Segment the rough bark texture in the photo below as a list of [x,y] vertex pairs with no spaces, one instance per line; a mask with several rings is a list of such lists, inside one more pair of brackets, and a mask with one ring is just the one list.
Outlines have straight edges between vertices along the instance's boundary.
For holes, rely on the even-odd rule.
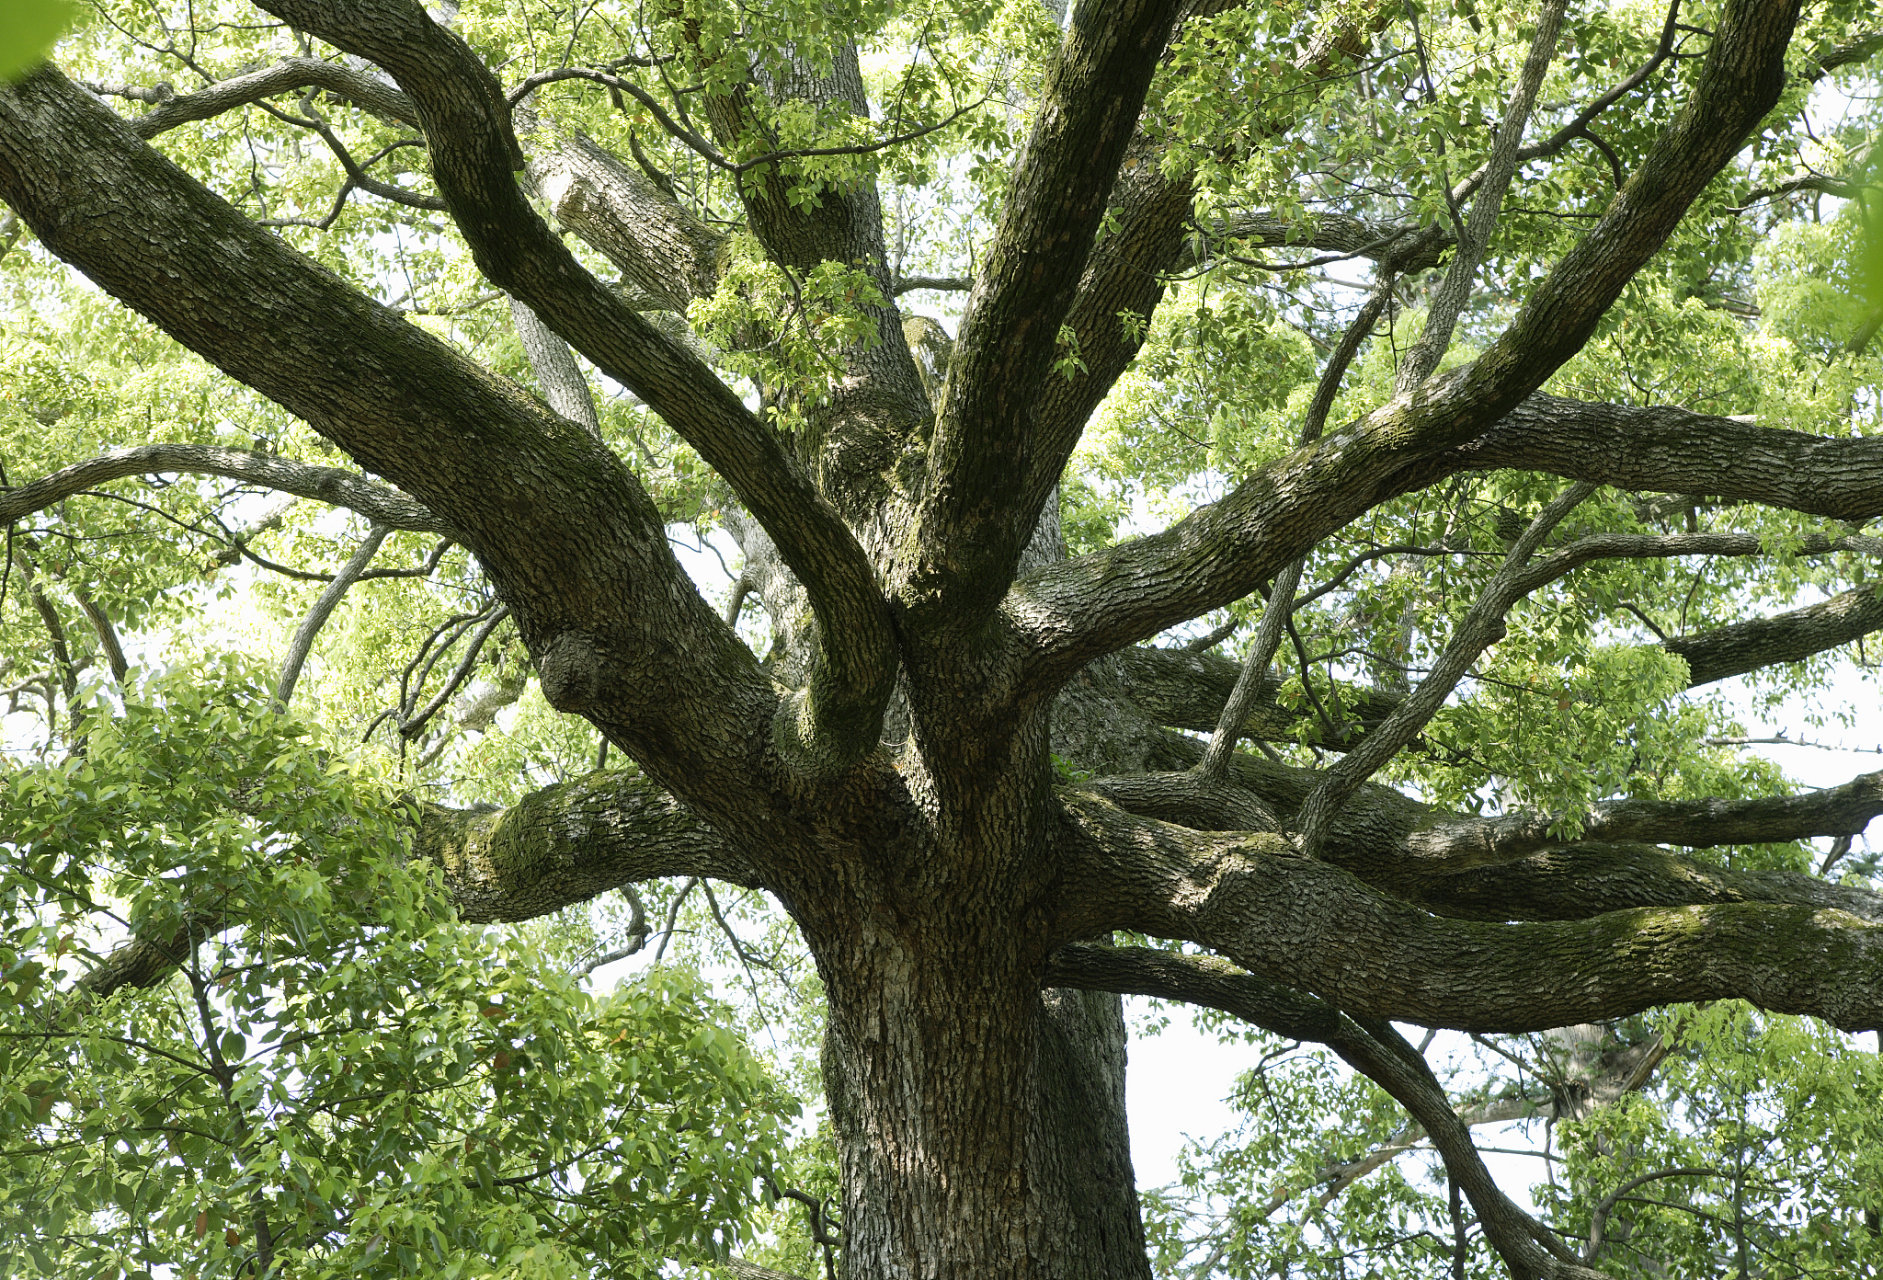
[[[108,480],[175,469],[236,477],[458,540],[476,555],[512,613],[551,705],[592,721],[636,766],[543,791],[502,813],[422,809],[414,848],[442,866],[466,919],[521,920],[651,876],[709,876],[769,890],[800,926],[830,997],[825,1073],[844,1175],[845,1269],[854,1280],[1147,1277],[1124,1123],[1121,991],[1155,991],[1328,1043],[1399,1098],[1437,1144],[1514,1275],[1585,1275],[1491,1185],[1442,1089],[1385,1020],[1489,1030],[1546,1028],[1621,1016],[1662,1002],[1739,997],[1860,1029],[1883,1026],[1883,902],[1808,876],[1725,872],[1676,849],[1859,832],[1883,807],[1876,774],[1827,793],[1728,803],[1602,805],[1562,840],[1559,814],[1477,820],[1433,810],[1348,769],[1351,794],[1315,822],[1314,859],[1289,841],[1324,774],[1239,754],[1221,779],[1193,772],[1222,709],[1237,668],[1218,656],[1137,647],[1164,628],[1240,599],[1379,502],[1470,470],[1518,468],[1627,489],[1713,495],[1860,522],[1883,514],[1883,441],[1815,437],[1672,409],[1583,404],[1538,394],[1779,99],[1793,0],[1730,0],[1686,103],[1596,224],[1537,286],[1484,354],[1258,471],[1169,531],[1071,560],[1059,558],[1053,491],[1080,430],[1137,349],[1118,312],[1152,313],[1167,269],[1194,257],[1189,180],[1166,169],[1143,105],[1185,7],[1167,0],[1081,6],[1072,14],[954,348],[927,341],[919,368],[893,300],[867,309],[877,340],[850,344],[801,438],[786,441],[646,310],[680,310],[716,285],[724,243],[643,169],[511,102],[471,48],[409,0],[270,0],[261,6],[377,70],[292,58],[125,121],[49,67],[0,90],[0,194],[47,247],[170,335],[306,420],[384,482],[245,452],[160,445],[110,454],[0,494],[6,521]],[[512,297],[553,411],[295,253],[146,143],[175,124],[309,85],[422,129],[439,196],[485,277]],[[864,112],[856,48],[723,84],[704,108],[717,147],[757,177],[739,188],[748,229],[781,268],[846,262],[894,298],[879,195],[867,174],[794,201],[782,163],[763,155],[766,110],[781,103]],[[683,575],[643,483],[603,445],[568,345],[643,399],[721,476],[739,509],[727,518],[785,647],[781,661],[761,664]],[[1698,683],[1821,652],[1883,626],[1873,593],[1859,591],[1777,617],[1667,641]],[[1390,273],[1434,264],[1444,237],[1327,216],[1305,227],[1252,217],[1220,234],[1371,255]],[[1576,542],[1509,566],[1518,596],[1592,558],[1756,552],[1678,537]],[[1313,744],[1348,752],[1409,715],[1404,692],[1370,691],[1316,728]],[[1240,967],[1182,963],[1092,943],[1119,928],[1202,944]],[[157,981],[172,947],[143,938],[89,980],[97,991]],[[588,272],[525,199],[531,186],[563,223],[621,269],[624,289]],[[1344,27],[1304,51],[1302,68],[1331,76],[1366,38]],[[1299,736],[1268,688],[1240,729],[1249,738]],[[1078,334],[1087,375],[1053,377],[1062,324]],[[1068,786],[1051,755],[1097,777]]]

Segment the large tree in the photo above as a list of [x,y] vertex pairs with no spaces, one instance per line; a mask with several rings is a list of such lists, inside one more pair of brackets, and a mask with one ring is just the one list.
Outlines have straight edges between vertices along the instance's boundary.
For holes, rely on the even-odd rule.
[[[519,5],[267,0],[249,9],[107,4],[61,58],[0,90],[0,188],[9,226],[316,435],[241,443],[272,411],[216,383],[146,388],[188,428],[84,411],[86,388],[22,367],[9,410],[63,457],[6,459],[12,607],[41,630],[8,678],[45,708],[43,749],[124,761],[135,737],[82,695],[86,655],[125,674],[119,634],[189,568],[113,550],[132,529],[79,501],[138,476],[216,476],[350,510],[367,522],[290,643],[272,699],[288,707],[322,625],[391,539],[437,550],[404,582],[470,557],[451,590],[495,592],[426,640],[376,727],[422,749],[405,798],[374,817],[318,803],[323,769],[225,789],[242,820],[347,847],[402,839],[468,922],[525,921],[618,888],[675,876],[762,889],[788,912],[823,986],[822,1082],[841,1175],[842,1266],[851,1278],[1149,1275],[1123,1120],[1121,992],[1196,1003],[1332,1049],[1411,1111],[1512,1276],[1583,1276],[1600,1240],[1572,1248],[1497,1190],[1438,1080],[1393,1024],[1511,1033],[1620,1019],[1666,1004],[1739,998],[1853,1031],[1883,1028],[1883,898],[1803,862],[1802,839],[1857,836],[1883,805],[1880,775],[1801,795],[1732,753],[1682,690],[1831,652],[1883,626],[1862,523],[1883,513],[1874,347],[1883,298],[1864,290],[1860,127],[1810,128],[1815,93],[1854,94],[1881,41],[1865,4],[1679,0],[1663,10],[1119,0],[1082,3]],[[450,699],[476,728],[524,683],[631,761],[488,808],[427,801],[423,768],[451,756]],[[206,1027],[219,1007],[196,949],[258,922],[207,882],[61,991],[39,990],[45,1026],[75,1034],[94,1003],[187,974]],[[70,878],[72,831],[20,801],[11,853],[46,908],[106,909]],[[311,1208],[263,1185],[227,1256],[271,1262],[320,1242]],[[743,556],[729,609],[711,606],[669,547],[672,524],[719,527]],[[67,334],[96,306],[23,245],[12,297]],[[298,527],[275,512],[228,537],[228,564]],[[172,484],[173,517],[212,532],[207,490]],[[737,629],[754,597],[771,621],[761,653]],[[222,1049],[205,1069],[233,1107],[241,1082]],[[1213,652],[1244,620],[1256,622],[1237,660]]]

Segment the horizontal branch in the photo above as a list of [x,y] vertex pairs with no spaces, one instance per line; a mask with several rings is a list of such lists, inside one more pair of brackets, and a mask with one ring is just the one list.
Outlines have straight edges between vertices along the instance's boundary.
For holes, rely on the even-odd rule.
[[1795,662],[1857,640],[1883,628],[1883,600],[1878,586],[1866,585],[1839,594],[1823,602],[1767,618],[1756,619],[1689,636],[1670,638],[1661,647],[1688,662],[1690,688],[1783,663]]
[[296,461],[260,452],[214,446],[161,443],[117,450],[72,465],[38,480],[0,491],[0,523],[9,523],[104,483],[132,476],[172,473],[215,475],[348,509],[388,528],[456,536],[453,529],[422,505],[389,486],[340,469]]
[[1628,909],[1567,921],[1499,923],[1441,918],[1374,889],[1342,868],[1301,857],[1279,835],[1213,836],[1134,816],[1101,801],[1063,796],[1069,884],[1079,885],[1079,900],[1062,924],[1069,938],[1122,928],[1208,946],[1268,981],[1316,993],[1355,1015],[1480,1031],[1525,1031],[1621,1017],[1662,1004],[1738,996],[1773,1011],[1815,1014],[1848,1031],[1883,1027],[1883,926],[1839,910],[1764,903]]
[[[1735,844],[1769,843],[1860,834],[1883,810],[1883,771],[1862,775],[1842,785],[1798,795],[1735,800],[1627,800],[1604,803],[1579,816],[1577,840],[1667,843],[1699,848]],[[1563,836],[1550,833],[1562,826],[1561,816],[1524,813],[1441,824],[1409,836],[1406,852],[1425,865],[1462,868],[1518,858],[1565,843]]]
[[633,770],[599,773],[539,790],[502,810],[458,810],[428,805],[423,809],[414,841],[414,855],[443,867],[446,886],[461,918],[474,924],[533,919],[627,884],[668,876],[701,876],[756,888],[756,869],[713,829],[652,780]]
[[232,77],[185,96],[165,98],[152,110],[127,122],[137,135],[148,140],[186,123],[207,119],[252,102],[305,88],[319,88],[354,102],[372,112],[417,127],[419,117],[413,103],[395,87],[368,74],[337,63],[302,57],[284,57],[272,66]]
[[[711,827],[637,770],[598,773],[534,792],[508,807],[461,810],[426,803],[418,808],[412,856],[441,867],[447,892],[460,919],[473,924],[527,921],[635,883],[668,876],[700,876],[756,888],[756,872]],[[189,939],[221,930],[222,920],[197,916],[167,938],[133,938],[112,951],[79,981],[80,988],[99,999],[125,988],[148,988],[160,982],[187,956]]]
[[1688,493],[1729,501],[1751,502],[1854,522],[1883,516],[1883,439],[1819,436],[1764,427],[1743,419],[1701,414],[1671,405],[1640,407],[1583,401],[1535,394],[1446,461],[1445,470],[1521,469],[1607,485],[1632,492]]
[[[1782,663],[1799,661],[1883,630],[1883,603],[1874,587],[1865,585],[1800,609],[1671,639],[1655,646],[1688,662],[1690,688]],[[1219,653],[1132,645],[1105,657],[1107,684],[1160,726],[1206,733],[1213,728],[1237,678],[1237,666]],[[1334,725],[1314,724],[1307,703],[1284,707],[1275,698],[1275,684],[1266,680],[1239,736],[1300,742],[1333,751],[1350,750],[1397,708],[1403,695],[1363,685],[1338,690],[1340,718]],[[1672,535],[1708,539],[1691,547],[1701,554],[1754,554],[1764,548],[1750,535]],[[1733,835],[1719,843],[1752,843],[1845,833],[1799,829],[1779,835]],[[1865,539],[1851,537],[1835,539],[1813,537],[1802,550],[1865,549]],[[1671,835],[1614,837],[1654,840],[1693,845],[1707,842]],[[1619,535],[1629,541],[1641,535]]]

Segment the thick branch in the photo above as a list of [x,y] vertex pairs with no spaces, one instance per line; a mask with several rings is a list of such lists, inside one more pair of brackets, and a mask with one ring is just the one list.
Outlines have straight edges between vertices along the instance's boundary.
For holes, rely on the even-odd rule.
[[626,282],[657,304],[683,313],[691,300],[714,292],[725,239],[693,217],[674,196],[579,131],[564,132],[529,107],[517,107],[514,116],[520,139],[532,149],[527,172],[532,183],[558,221],[616,264]]
[[1878,587],[1868,585],[1841,593],[1823,602],[1772,617],[1739,623],[1695,635],[1672,638],[1661,647],[1687,661],[1690,673],[1690,688],[1782,663],[1796,662],[1868,635],[1883,628],[1883,601]]
[[817,772],[846,767],[874,748],[896,670],[895,644],[869,561],[836,512],[823,501],[778,438],[692,353],[660,332],[585,268],[528,205],[513,176],[522,163],[499,84],[475,53],[416,4],[394,0],[342,4],[329,0],[272,0],[262,7],[389,71],[418,106],[424,121],[435,178],[483,274],[518,299],[606,373],[626,385],[675,428],[728,483],[777,544],[825,620],[820,670],[806,696],[781,711],[776,729],[798,763]]
[[756,888],[756,868],[708,825],[651,780],[635,771],[612,771],[536,791],[505,810],[469,811],[425,806],[414,839],[415,855],[440,865],[461,919],[476,923],[533,919],[626,884],[667,876],[703,876]]
[[983,616],[999,602],[1035,523],[1020,509],[1029,469],[1033,416],[1121,162],[1136,130],[1140,107],[1180,7],[1176,0],[1124,0],[1076,9],[1038,104],[1035,127],[1018,166],[1000,227],[975,280],[931,446],[932,481],[917,518],[916,556],[905,597],[922,608],[939,607],[945,615]]
[[[1438,811],[1388,788],[1368,784],[1333,819],[1322,856],[1382,891],[1438,915],[1477,920],[1566,920],[1635,907],[1771,903],[1834,910],[1883,925],[1883,895],[1798,872],[1733,870],[1644,842],[1705,847],[1728,843],[1775,843],[1823,835],[1848,836],[1862,831],[1883,809],[1883,783],[1870,774],[1839,787],[1802,795],[1735,801],[1621,801],[1598,805],[1578,818],[1585,824],[1581,836],[1559,835],[1565,816],[1524,813],[1485,819]],[[1230,781],[1210,782],[1187,770],[1099,777],[1083,785],[1130,813],[1202,832],[1270,831],[1298,825],[1300,807],[1324,777],[1321,772],[1248,756],[1237,756]],[[1184,769],[1202,755],[1193,738],[1166,733],[1156,769]]]
[[1883,926],[1841,911],[1786,904],[1747,904],[1631,909],[1573,921],[1509,924],[1439,918],[1374,890],[1345,870],[1298,856],[1279,836],[1217,837],[1130,816],[1101,801],[1064,798],[1070,883],[1080,885],[1080,903],[1063,924],[1069,938],[1123,928],[1200,943],[1272,982],[1314,992],[1357,1015],[1476,1030],[1532,1030],[1619,1017],[1665,1003],[1739,997],[1775,1011],[1816,1014],[1849,1031],[1883,1027]]
[[[1172,529],[1055,566],[1018,584],[1007,605],[1011,617],[1049,649],[1048,672],[1073,653],[1129,643],[1194,614],[1188,605],[1139,624],[1132,611],[1161,599],[1215,600],[1194,589],[1224,574],[1251,589],[1297,552],[1376,504],[1458,470],[1524,469],[1640,492],[1696,493],[1858,522],[1883,515],[1883,439],[1814,436],[1668,406],[1636,407],[1573,400],[1536,394],[1470,444],[1395,475],[1390,460],[1366,434],[1345,430],[1317,449],[1305,449],[1259,472],[1228,499],[1200,510]],[[1833,627],[1828,605],[1818,627],[1790,616],[1768,639],[1802,647],[1849,628],[1853,640],[1865,614],[1846,600],[1842,622]],[[1742,637],[1730,637],[1714,652],[1696,637],[1694,653],[1701,657],[1722,656],[1715,679],[1749,669]],[[1751,536],[1707,535],[1735,541],[1692,545],[1693,554],[1751,554]],[[1073,631],[1074,622],[1092,627],[1088,635]]]
[[[506,809],[458,810],[427,804],[415,809],[414,857],[439,865],[459,917],[469,923],[513,922],[535,918],[624,886],[664,876],[704,876],[754,887],[755,869],[705,823],[637,770],[600,773],[535,792]],[[221,927],[198,917],[168,938],[136,938],[118,947],[79,981],[82,989],[102,999],[123,988],[147,988],[159,982],[187,956],[189,939]]]
[[1538,394],[1530,397],[1482,435],[1456,451],[1463,470],[1523,469],[1609,485],[1629,491],[1702,494],[1716,499],[1753,502],[1851,521],[1863,521],[1883,515],[1883,439],[1826,437],[1763,427],[1742,419],[1699,414],[1674,406],[1637,407],[1575,400]]
[[[1139,350],[1152,315],[1162,299],[1167,274],[1184,268],[1186,258],[1215,231],[1192,228],[1192,181],[1188,174],[1171,175],[1165,172],[1165,144],[1141,129],[1131,142],[1108,203],[1115,226],[1093,250],[1064,323],[1076,341],[1079,367],[1073,376],[1047,377],[1035,412],[1034,437],[1016,519],[1025,528],[1052,497],[1067,462],[1091,416]],[[1344,68],[1364,50],[1372,32],[1384,25],[1390,7],[1382,5],[1326,30],[1307,43],[1296,58],[1296,68],[1314,81],[1311,89],[1292,95],[1293,115],[1270,126],[1266,137],[1282,136],[1307,114]],[[1185,23],[1227,7],[1219,0],[1188,7]],[[1313,224],[1336,236],[1353,220],[1329,217]],[[1281,236],[1290,234],[1272,219],[1257,230]],[[1395,245],[1410,243],[1390,234],[1385,237]]]

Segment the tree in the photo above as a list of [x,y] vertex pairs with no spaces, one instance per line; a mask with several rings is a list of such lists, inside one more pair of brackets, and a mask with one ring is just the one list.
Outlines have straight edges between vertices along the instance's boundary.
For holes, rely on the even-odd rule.
[[[268,0],[253,7],[102,6],[54,66],[0,89],[0,196],[8,206],[12,298],[69,338],[35,348],[14,321],[7,518],[21,694],[42,707],[48,764],[12,777],[10,910],[40,926],[9,948],[6,981],[54,1040],[138,989],[181,982],[201,1020],[200,1103],[239,1123],[246,1051],[210,1028],[346,964],[372,972],[421,917],[516,922],[663,876],[730,882],[776,899],[813,957],[827,1013],[821,1053],[849,1276],[1146,1276],[1149,1267],[1123,1126],[1121,992],[1187,1001],[1332,1049],[1412,1114],[1510,1275],[1587,1276],[1600,1240],[1574,1249],[1497,1190],[1441,1083],[1393,1024],[1528,1033],[1732,997],[1855,1032],[1883,1027],[1883,902],[1843,857],[1883,803],[1882,774],[1802,795],[1720,743],[1728,715],[1682,691],[1833,652],[1883,625],[1862,524],[1883,509],[1873,348],[1883,307],[1862,289],[1863,123],[1807,128],[1817,86],[1858,94],[1880,41],[1866,5],[1737,0],[1646,11],[1129,1],[1049,12],[1036,5],[420,6],[407,0]],[[120,628],[180,617],[174,595],[226,513],[213,489],[174,482],[156,507],[191,533],[122,552],[127,476],[215,476],[352,511],[368,523],[304,614],[271,691],[228,680],[86,702],[86,661],[128,674]],[[393,792],[346,780],[336,740],[309,747],[280,715],[340,598],[370,574],[390,578],[382,635],[419,599],[440,618],[373,721],[360,680],[328,687],[320,717],[421,748]],[[526,672],[568,735],[583,721],[629,760],[481,809],[426,792]],[[231,1129],[246,1205],[200,1266],[279,1268],[345,1246],[380,1268],[402,1220],[319,1218],[286,1149]],[[399,1021],[411,1073],[458,1066],[407,1141],[503,1147],[555,1093],[516,1104],[473,1003]],[[597,1171],[635,1120],[593,1047],[613,1016],[549,994],[532,1011],[531,1054],[596,1083],[567,1166]],[[548,1156],[462,1185],[559,1178],[594,1266],[629,1267],[726,1239],[714,1211],[611,1245],[597,1224],[647,1213]],[[96,897],[98,850],[150,851],[128,941],[64,984],[49,979]],[[669,525],[722,526],[743,556],[724,617],[680,567]],[[333,527],[273,512],[225,535],[222,564],[333,544]],[[49,253],[247,390],[196,373],[166,342],[60,282]],[[1163,532],[1118,537],[1119,517],[1141,494],[1189,508]],[[136,781],[169,737],[141,706],[176,704],[191,728],[171,765]],[[303,1128],[332,1139],[361,1096],[306,1105]],[[956,333],[901,306],[924,292],[963,299]],[[322,1046],[282,1088],[315,1088],[348,1050]],[[728,1048],[734,1111],[770,1088]],[[755,595],[775,635],[762,655],[736,629]],[[428,558],[413,571],[368,568],[388,543]],[[718,1172],[725,1186],[772,1175],[764,1154]],[[59,1106],[19,1085],[14,1110],[31,1124]],[[1313,276],[1330,262],[1371,263],[1363,285]],[[598,409],[574,349],[620,395]],[[1239,663],[1212,649],[1259,615]],[[1840,842],[1816,875],[1801,840]],[[448,1092],[479,1061],[489,1092]]]

